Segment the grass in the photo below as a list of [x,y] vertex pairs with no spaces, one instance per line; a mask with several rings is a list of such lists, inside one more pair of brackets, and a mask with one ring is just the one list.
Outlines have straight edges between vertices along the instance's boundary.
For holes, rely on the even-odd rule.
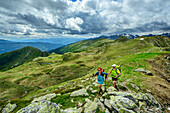
[[[61,109],[72,108],[77,107],[78,103],[78,102],[85,103],[85,98],[88,98],[86,96],[72,97],[71,98],[69,94],[64,94],[66,95],[57,96],[52,99],[51,102],[58,103],[62,105]],[[73,100],[73,102],[70,101]]]
[[[12,69],[4,72],[0,72],[0,84],[1,88],[0,89],[2,98],[10,98],[14,97],[19,99],[23,101],[32,98],[47,94],[48,93],[54,93],[58,94],[59,93],[66,94],[75,90],[79,89],[81,87],[73,87],[72,83],[76,81],[76,85],[78,84],[86,86],[88,85],[90,81],[87,81],[84,83],[79,82],[84,78],[91,77],[91,74],[96,72],[99,66],[105,69],[105,72],[109,73],[112,64],[116,64],[120,65],[123,64],[121,70],[122,68],[122,74],[118,81],[119,82],[126,82],[128,87],[133,90],[130,85],[132,83],[144,89],[147,87],[142,83],[148,77],[138,72],[134,72],[135,69],[140,68],[150,69],[150,65],[148,64],[147,60],[152,59],[164,53],[170,53],[167,51],[160,51],[161,49],[150,44],[146,41],[134,40],[128,40],[125,42],[114,42],[113,40],[109,40],[101,39],[102,40],[92,41],[87,42],[85,41],[79,42],[77,46],[75,43],[72,52],[80,51],[77,53],[66,53],[63,55],[53,53],[46,57],[41,57],[34,59],[34,60]],[[69,95],[62,96],[64,97],[57,96],[53,101],[57,102],[61,101],[65,99],[67,102],[63,103],[65,108],[67,107],[71,107],[72,105],[70,105],[71,99],[76,99],[72,106],[76,106],[77,102],[76,98],[70,98],[66,99]],[[41,65],[37,62],[51,63],[51,65]],[[107,87],[112,86],[112,82],[107,80]],[[92,87],[94,90],[98,90],[98,86]],[[62,90],[57,87],[64,86]],[[89,90],[90,96],[94,95],[90,91]],[[120,89],[125,90],[120,85],[119,87]],[[84,46],[89,45],[88,48]],[[77,98],[81,100],[80,96]],[[28,92],[26,95],[25,91]],[[75,50],[79,48],[82,49]],[[83,45],[83,48],[80,47]]]

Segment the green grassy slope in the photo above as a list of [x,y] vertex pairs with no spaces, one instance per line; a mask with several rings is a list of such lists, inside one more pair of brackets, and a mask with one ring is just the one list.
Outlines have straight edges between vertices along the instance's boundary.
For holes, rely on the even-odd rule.
[[0,55],[0,70],[6,70],[20,65],[24,63],[25,62],[31,61],[32,60],[37,57],[42,56],[46,56],[49,54],[45,52],[42,52],[38,49],[34,48],[30,46],[26,46],[28,47],[24,47],[24,48],[9,52],[1,54]]
[[114,42],[108,39],[100,38],[98,39],[92,39],[80,41],[76,43],[75,43],[65,46],[55,49],[51,51],[50,52],[50,53],[54,52],[58,54],[63,54],[69,52],[75,52],[73,53],[77,52],[80,52],[85,51],[89,49],[95,48],[100,46],[104,46],[102,45],[106,44],[110,42]]
[[[120,78],[119,77],[119,82],[123,83],[132,90],[137,91],[132,88],[130,84],[135,84],[140,87],[143,92],[147,89],[154,91],[154,87],[147,84],[147,79],[150,83],[158,79],[154,76],[148,76],[138,72],[133,71],[138,68],[142,68],[150,70],[151,68],[149,61],[158,57],[162,56],[162,54],[169,54],[169,51],[163,51],[168,45],[164,47],[160,47],[152,45],[147,41],[149,37],[144,37],[144,40],[139,39],[125,40],[121,40],[117,41],[106,39],[100,39],[94,40],[89,42],[89,40],[79,42],[68,46],[68,48],[72,47],[71,52],[65,53],[61,55],[53,53],[47,57],[43,57],[35,58],[34,60],[12,69],[5,72],[0,72],[0,86],[2,86],[0,89],[1,100],[7,99],[18,99],[14,102],[22,102],[26,101],[30,102],[33,97],[43,95],[51,92],[60,93],[67,93],[70,91],[70,87],[73,90],[79,89],[70,85],[62,90],[57,87],[63,85],[70,84],[75,81],[82,86],[81,78],[87,78],[91,77],[91,74],[96,72],[96,70],[99,66],[105,69],[105,72],[109,72],[111,65],[115,63],[121,65],[122,63],[122,74]],[[169,43],[169,38],[162,37],[164,41]],[[163,94],[160,95],[155,93],[155,95],[161,96],[164,95],[169,96],[163,90]],[[166,83],[163,79],[159,79],[161,84]],[[80,49],[83,45],[87,48]],[[90,82],[86,82],[84,85],[85,86]],[[111,82],[107,84],[111,86]],[[153,82],[154,85],[157,82]],[[160,88],[156,90],[160,90]],[[76,52],[78,53],[71,53]]]

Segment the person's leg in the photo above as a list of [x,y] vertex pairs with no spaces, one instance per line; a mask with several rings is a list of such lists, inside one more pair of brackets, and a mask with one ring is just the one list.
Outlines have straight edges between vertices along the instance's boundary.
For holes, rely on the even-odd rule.
[[113,81],[113,86],[115,89],[116,83],[116,81]]
[[101,84],[99,84],[99,94],[100,96],[101,88]]

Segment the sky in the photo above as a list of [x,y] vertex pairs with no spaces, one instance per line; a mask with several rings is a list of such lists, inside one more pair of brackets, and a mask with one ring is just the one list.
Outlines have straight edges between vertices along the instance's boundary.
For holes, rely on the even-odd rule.
[[66,37],[95,37],[100,35],[129,33],[132,34],[144,34],[153,33],[153,34],[166,32],[170,32],[170,0],[0,0],[0,38],[13,39],[17,38],[21,39],[30,38],[43,38]]

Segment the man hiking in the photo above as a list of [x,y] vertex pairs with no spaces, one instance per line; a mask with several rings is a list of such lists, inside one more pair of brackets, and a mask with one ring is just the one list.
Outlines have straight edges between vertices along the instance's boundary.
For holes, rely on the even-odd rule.
[[111,73],[113,83],[113,87],[117,89],[118,91],[117,85],[116,87],[116,82],[118,79],[118,78],[121,74],[119,69],[117,67],[116,69],[116,64],[113,64],[112,67],[113,67],[108,74],[109,75]]
[[[101,85],[103,84],[104,80],[106,78],[107,78],[107,73],[105,73],[103,72],[101,67],[100,67],[96,70],[99,70],[94,74],[91,76],[96,76],[97,74],[97,80],[99,84],[99,94],[98,94],[100,97],[100,92],[102,92]],[[106,75],[106,77],[105,77],[104,79],[104,75]]]

